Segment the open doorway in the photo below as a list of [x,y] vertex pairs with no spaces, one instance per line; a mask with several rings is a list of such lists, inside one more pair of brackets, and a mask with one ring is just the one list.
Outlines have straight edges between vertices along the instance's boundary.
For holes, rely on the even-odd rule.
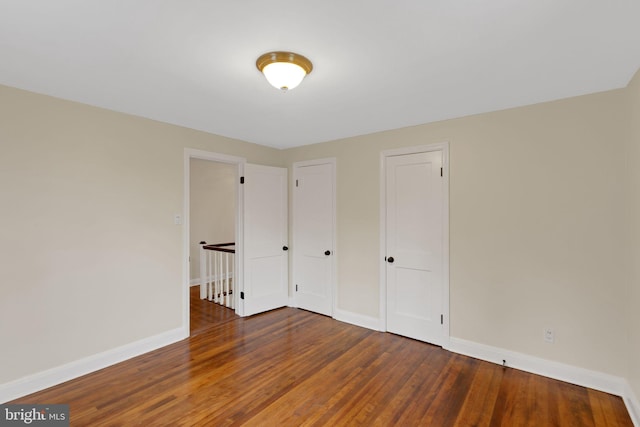
[[[232,291],[241,280],[239,276],[241,269],[240,262],[236,262],[236,254],[227,250],[226,254],[227,263],[225,272],[212,272],[211,265],[215,255],[221,253],[201,248],[223,244],[225,249],[236,248],[231,245],[241,240],[241,227],[239,219],[240,206],[239,187],[238,183],[244,163],[244,159],[219,154],[187,149],[185,153],[185,253],[187,260],[185,271],[185,317],[190,335],[194,335],[222,322],[236,318],[235,303],[238,293]],[[217,295],[222,296],[227,303],[214,302],[211,296],[212,289],[223,284],[227,285],[217,290]]]
[[[208,249],[201,255],[201,250],[221,245],[225,250],[235,244],[236,226],[236,188],[237,167],[232,164],[195,158],[190,158],[190,283],[191,287],[190,298],[190,331],[192,335],[212,324],[216,324],[235,317],[233,306],[233,269],[235,252],[218,252]],[[202,297],[200,289],[203,282],[210,287],[219,284],[219,289],[216,293],[216,302]],[[217,266],[219,260],[223,267],[215,276],[210,267],[212,263]],[[221,304],[218,300],[227,300],[227,304]]]

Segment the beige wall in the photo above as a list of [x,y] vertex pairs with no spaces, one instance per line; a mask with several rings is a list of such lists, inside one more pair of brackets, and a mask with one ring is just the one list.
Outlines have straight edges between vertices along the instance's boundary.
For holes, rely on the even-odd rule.
[[640,70],[636,75],[627,89],[630,103],[629,107],[630,111],[629,117],[630,127],[628,161],[630,199],[630,220],[629,235],[631,239],[630,261],[631,269],[631,276],[628,300],[628,319],[630,343],[629,362],[629,381],[637,398],[640,398],[640,183]]
[[199,247],[199,241],[205,241],[210,244],[214,243],[235,242],[236,204],[236,188],[237,166],[229,164],[191,158],[190,164],[190,279],[200,279]]
[[[451,336],[625,377],[627,359],[625,305],[626,279],[623,269],[625,251],[620,243],[624,232],[623,223],[624,136],[624,91],[615,91],[458,119],[286,150],[287,163],[331,156],[337,158],[338,307],[343,310],[378,317],[379,261],[379,160],[380,150],[448,141],[450,145],[450,302]],[[555,345],[543,342],[543,328],[552,326],[556,333]]]
[[0,384],[92,355],[182,326],[183,246],[182,227],[173,224],[173,214],[182,212],[184,147],[188,147],[244,157],[249,161],[272,165],[281,165],[281,152],[269,148],[0,86],[0,216],[4,224],[0,228],[0,287],[0,340],[1,344]]
[[[628,272],[630,246],[637,260],[638,245],[625,238],[630,220],[637,235],[640,224],[626,214],[630,192],[629,177],[639,178],[633,168],[640,160],[638,120],[630,126],[629,107],[638,118],[638,76],[631,88],[281,151],[0,86],[0,212],[5,224],[0,230],[2,268],[0,272],[0,340],[3,344],[0,384],[182,326],[182,227],[173,224],[173,215],[183,210],[183,149],[187,147],[244,157],[251,162],[278,166],[323,157],[337,157],[338,308],[371,317],[378,316],[379,192],[379,155],[381,150],[450,141],[450,222],[451,332],[452,336],[628,378],[629,374],[638,395],[640,342],[636,307],[640,302],[637,267],[631,287]],[[556,344],[546,344],[541,336],[544,327],[556,329]],[[635,186],[634,205],[637,209],[640,199]],[[635,157],[624,167],[630,148]]]

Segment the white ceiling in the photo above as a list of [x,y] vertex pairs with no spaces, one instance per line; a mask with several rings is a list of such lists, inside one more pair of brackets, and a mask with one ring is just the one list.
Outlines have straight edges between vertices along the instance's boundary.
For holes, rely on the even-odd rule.
[[[336,0],[312,1],[274,0],[0,0],[0,84],[12,86],[269,146],[285,148],[623,87],[640,67],[640,0]],[[255,67],[256,57],[271,50],[290,50],[307,56],[314,63],[314,70],[297,89],[283,94],[270,86]]]

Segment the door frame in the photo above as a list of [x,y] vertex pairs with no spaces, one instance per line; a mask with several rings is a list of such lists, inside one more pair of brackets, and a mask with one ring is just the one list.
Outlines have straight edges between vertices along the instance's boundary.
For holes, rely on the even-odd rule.
[[[184,148],[183,200],[183,299],[182,304],[183,326],[186,336],[190,336],[190,159],[197,159],[236,165],[237,169],[237,174],[235,182],[236,192],[235,239],[237,243],[242,241],[244,234],[244,227],[242,215],[243,209],[243,187],[240,183],[239,179],[244,173],[245,158],[190,148]],[[234,286],[239,290],[243,289],[243,245],[236,244],[236,258],[234,276]],[[244,308],[240,303],[239,292],[234,292],[236,314],[243,315]]]
[[380,331],[387,332],[387,297],[386,264],[385,260],[386,252],[386,174],[387,170],[386,161],[388,157],[437,151],[442,151],[443,173],[443,248],[443,316],[443,349],[448,346],[450,334],[450,299],[449,266],[449,142],[443,142],[424,145],[385,150],[380,153],[380,242],[379,281],[380,287],[379,302]]
[[337,163],[335,157],[295,162],[292,165],[292,177],[290,193],[292,194],[291,201],[292,210],[291,223],[293,250],[291,262],[291,267],[292,279],[290,286],[291,303],[291,307],[298,307],[297,302],[295,289],[294,288],[297,276],[296,271],[296,241],[297,237],[296,228],[296,202],[295,204],[296,193],[293,189],[298,178],[298,168],[303,167],[327,164],[331,164],[333,169],[332,184],[333,205],[332,214],[332,234],[331,263],[332,265],[330,289],[331,295],[331,311],[330,316],[335,318],[337,295],[337,216],[337,195],[336,191]]

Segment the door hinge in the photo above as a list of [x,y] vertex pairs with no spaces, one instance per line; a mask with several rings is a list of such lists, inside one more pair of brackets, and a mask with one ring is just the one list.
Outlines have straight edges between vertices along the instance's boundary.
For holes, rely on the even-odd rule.
[[441,167],[441,173],[440,175],[442,178],[443,174],[443,167]]
[[295,287],[295,291],[298,292],[298,284],[296,284]]
[[441,325],[443,325],[443,314],[441,314]]
[[245,182],[245,177],[243,176],[241,177],[240,178],[240,184],[244,184]]
[[240,299],[244,300],[245,299],[244,294],[244,292],[240,292]]
[[299,185],[299,182],[297,178],[296,180],[296,187],[300,186]]

